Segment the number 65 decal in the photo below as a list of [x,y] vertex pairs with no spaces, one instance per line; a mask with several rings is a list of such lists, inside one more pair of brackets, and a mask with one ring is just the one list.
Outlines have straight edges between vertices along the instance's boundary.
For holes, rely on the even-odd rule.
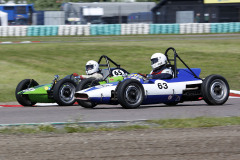
[[157,84],[159,89],[168,89],[168,87],[167,83],[159,83]]
[[124,74],[124,72],[123,71],[119,69],[116,69],[112,71],[112,75],[115,76],[120,76]]

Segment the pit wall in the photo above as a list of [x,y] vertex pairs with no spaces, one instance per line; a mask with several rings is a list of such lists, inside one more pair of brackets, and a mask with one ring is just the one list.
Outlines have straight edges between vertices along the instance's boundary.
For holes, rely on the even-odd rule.
[[0,26],[0,37],[15,36],[79,36],[102,35],[126,35],[149,34],[189,34],[212,33],[233,33],[240,32],[240,22],[234,22],[230,23],[194,23],[172,24],[109,24],[87,25],[74,25],[42,26]]

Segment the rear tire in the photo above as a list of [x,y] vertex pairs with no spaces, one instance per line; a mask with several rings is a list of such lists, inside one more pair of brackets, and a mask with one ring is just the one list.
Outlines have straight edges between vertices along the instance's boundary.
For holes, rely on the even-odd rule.
[[[95,80],[95,78],[87,78],[89,79],[84,79],[81,81],[80,82],[77,87],[76,90],[76,92],[82,90],[98,85],[100,85],[98,81]],[[93,102],[86,101],[80,100],[76,99],[78,100],[76,100],[79,105],[85,108],[94,108],[97,104]]]
[[209,75],[209,76],[205,78],[202,84],[201,89],[202,95],[205,102],[210,105],[221,105],[225,103],[228,100],[229,96],[230,88],[229,90],[229,85],[226,79],[223,77],[219,75]]
[[53,96],[54,100],[59,104],[57,105],[64,106],[70,106],[74,104],[75,103],[75,99],[74,96],[76,88],[76,84],[73,80],[69,79],[60,79],[55,85],[53,89]]
[[138,81],[134,79],[128,79],[119,84],[119,85],[117,89],[117,95],[118,101],[122,106],[123,108],[128,109],[133,109],[137,108],[141,105],[144,98],[144,90],[142,84]]
[[24,106],[32,106],[36,104],[35,102],[31,102],[29,99],[28,95],[26,94],[19,94],[17,93],[28,88],[35,87],[33,86],[37,86],[39,85],[35,80],[31,79],[25,79],[23,80],[18,84],[16,88],[15,93],[16,98],[19,103],[20,104]]

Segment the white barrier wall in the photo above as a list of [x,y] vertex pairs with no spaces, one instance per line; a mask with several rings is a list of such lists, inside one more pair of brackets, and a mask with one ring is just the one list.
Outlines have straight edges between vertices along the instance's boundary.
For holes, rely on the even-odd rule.
[[184,24],[180,24],[180,34],[190,34],[205,33],[211,33],[210,26],[211,28],[210,23],[186,23]]
[[149,24],[144,24],[141,23],[137,24],[121,24],[121,35],[125,35],[136,34],[149,34]]
[[213,33],[229,33],[240,32],[240,22],[233,22],[231,23],[194,23],[172,24],[145,24],[141,23],[137,24],[110,24],[88,25],[73,25],[39,26],[0,26],[0,37],[13,36],[78,36],[101,35],[126,35],[149,34],[190,34]]

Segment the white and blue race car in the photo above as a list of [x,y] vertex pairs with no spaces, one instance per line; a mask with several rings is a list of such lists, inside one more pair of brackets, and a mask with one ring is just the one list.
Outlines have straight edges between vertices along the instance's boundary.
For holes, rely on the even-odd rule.
[[[156,104],[163,103],[167,105],[175,105],[182,102],[187,101],[195,101],[204,100],[207,104],[212,105],[221,105],[225,103],[228,99],[229,95],[229,86],[227,80],[223,77],[219,75],[210,75],[203,79],[199,77],[201,70],[200,68],[189,68],[179,56],[174,48],[171,47],[166,50],[165,54],[167,58],[169,67],[172,67],[175,76],[171,79],[151,79],[151,77],[144,77],[143,75],[136,73],[125,75],[124,79],[120,82],[116,82],[99,85],[95,86],[79,91],[75,92],[75,98],[80,100],[87,101],[94,104],[93,107],[94,107],[98,104],[120,104],[123,108],[130,109],[137,108],[141,105],[152,104]],[[187,67],[182,69],[177,69],[176,62],[177,58]],[[169,60],[168,53],[169,50],[173,50],[174,54],[174,58]],[[175,64],[171,65],[172,60]]]

